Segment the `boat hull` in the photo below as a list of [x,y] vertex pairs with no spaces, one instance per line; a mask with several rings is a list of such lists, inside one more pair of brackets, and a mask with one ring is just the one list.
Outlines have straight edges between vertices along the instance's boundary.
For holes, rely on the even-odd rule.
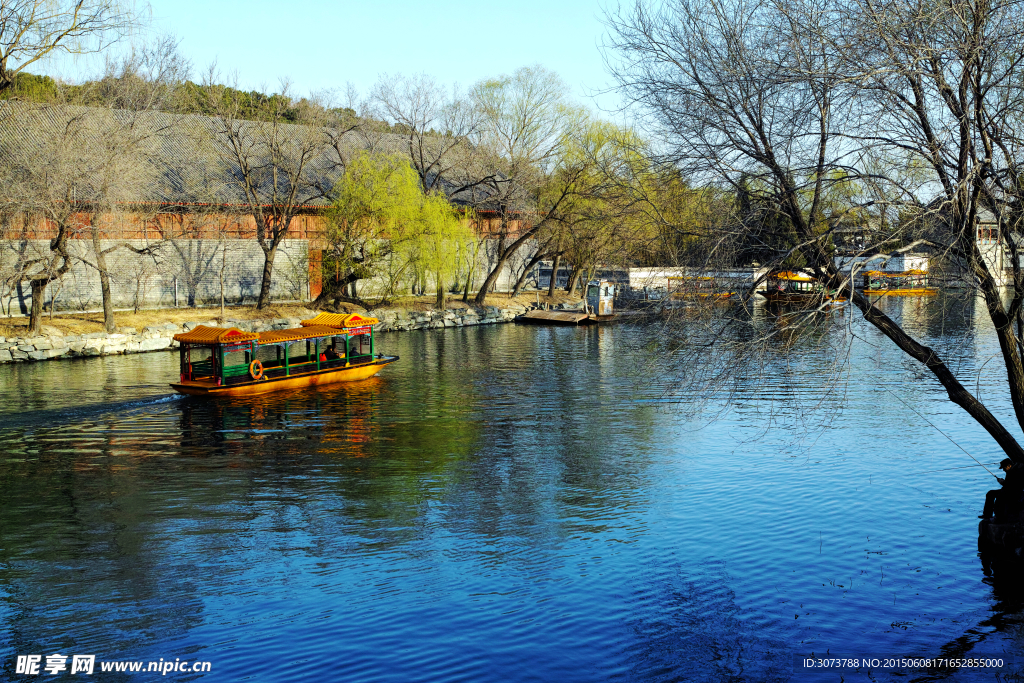
[[362,380],[373,376],[386,366],[398,360],[398,356],[377,358],[373,362],[317,372],[310,372],[296,375],[223,386],[219,386],[212,382],[193,382],[173,383],[169,386],[179,393],[195,396],[248,396],[283,390],[295,390],[314,386]]
[[939,290],[933,287],[922,287],[920,288],[903,288],[881,289],[867,289],[861,290],[865,295],[874,296],[926,296],[937,295]]
[[764,298],[768,303],[784,305],[803,306],[809,307],[814,306],[820,306],[826,304],[837,304],[845,302],[847,298],[841,297],[831,297],[818,293],[807,293],[785,292],[758,290],[757,294]]

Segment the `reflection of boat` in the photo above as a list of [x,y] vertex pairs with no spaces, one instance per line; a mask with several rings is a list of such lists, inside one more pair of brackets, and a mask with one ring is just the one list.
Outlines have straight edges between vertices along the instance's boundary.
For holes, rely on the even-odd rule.
[[765,290],[759,290],[757,293],[771,303],[788,305],[807,306],[816,306],[836,304],[847,300],[843,297],[835,296],[835,293],[826,291],[825,287],[813,277],[803,272],[785,271],[773,271],[768,275]]
[[863,293],[870,295],[933,295],[938,293],[938,288],[928,286],[928,272],[920,270],[910,270],[902,272],[892,273],[877,271],[869,271],[863,274]]
[[727,285],[719,282],[718,278],[711,276],[669,276],[668,281],[668,290],[672,299],[699,299],[719,301],[728,300],[738,295],[735,291],[730,291]]
[[345,315],[321,313],[312,319],[302,321],[299,328],[256,333],[244,332],[238,329],[200,326],[174,337],[180,344],[180,383],[170,385],[181,394],[231,396],[256,394],[283,389],[296,389],[315,385],[366,379],[397,360],[397,356],[374,355],[373,325],[379,323],[377,319],[351,314]]

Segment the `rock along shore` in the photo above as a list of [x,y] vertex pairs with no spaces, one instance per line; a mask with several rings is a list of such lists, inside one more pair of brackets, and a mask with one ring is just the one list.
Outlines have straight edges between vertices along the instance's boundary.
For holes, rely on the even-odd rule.
[[[43,324],[41,336],[10,338],[0,337],[0,364],[22,362],[138,353],[178,348],[173,336],[200,325],[217,326],[216,320],[184,322],[180,325],[172,323],[145,327],[141,332],[131,328],[121,328],[114,334],[99,332],[80,335],[64,335],[54,327]],[[381,320],[376,332],[402,331],[483,325],[509,322],[527,310],[524,306],[514,304],[506,308],[493,307],[449,309],[444,311],[412,311],[401,309],[381,309],[367,313]],[[299,327],[299,318],[284,318],[250,321],[233,320],[228,318],[224,325],[245,331],[258,332]]]

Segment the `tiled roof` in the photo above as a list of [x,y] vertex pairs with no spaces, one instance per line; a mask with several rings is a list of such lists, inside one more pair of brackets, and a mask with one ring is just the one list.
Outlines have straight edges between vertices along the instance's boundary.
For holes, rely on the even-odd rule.
[[244,332],[235,328],[222,328],[200,325],[187,332],[176,334],[173,339],[181,343],[185,343],[207,345],[239,343],[255,340],[259,336],[255,333]]
[[308,327],[296,328],[263,332],[259,334],[259,343],[264,344],[283,343],[308,339],[333,336],[338,334],[338,330],[331,327],[321,326],[312,326]]
[[357,314],[340,314],[321,312],[313,318],[308,320],[303,320],[299,323],[304,327],[317,326],[324,326],[338,329],[363,327],[375,325],[380,322],[378,319]]
[[[230,152],[230,142],[220,119],[196,115],[182,115],[151,111],[135,112],[66,105],[47,105],[0,101],[0,146],[44,150],[69,129],[68,122],[74,120],[79,139],[95,142],[104,135],[112,118],[120,131],[130,127],[133,138],[138,141],[149,181],[134,201],[173,205],[248,205],[241,166]],[[409,138],[389,133],[361,134],[353,131],[342,133],[329,129],[281,123],[274,137],[282,141],[281,148],[286,155],[296,153],[313,134],[324,142],[308,163],[305,187],[296,200],[298,204],[316,207],[329,205],[329,193],[344,171],[341,155],[348,156],[360,150],[408,156]],[[257,196],[261,202],[273,203],[273,174],[270,167],[268,146],[259,142],[261,129],[270,130],[272,123],[239,120],[242,137],[248,141],[245,152],[249,166],[261,170],[249,175],[257,177]],[[464,184],[443,179],[439,186],[449,194],[453,203],[486,209],[486,199],[492,193],[485,187],[457,191]],[[287,179],[278,173],[279,194],[288,192]],[[452,175],[469,178],[467,170]]]

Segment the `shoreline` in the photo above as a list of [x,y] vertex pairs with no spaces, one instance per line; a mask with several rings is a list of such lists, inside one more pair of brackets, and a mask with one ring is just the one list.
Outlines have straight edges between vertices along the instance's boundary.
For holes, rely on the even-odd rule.
[[[16,363],[132,354],[176,349],[179,345],[172,337],[200,325],[218,326],[217,319],[207,319],[147,326],[140,331],[130,327],[124,327],[112,334],[101,332],[66,335],[52,325],[42,325],[42,333],[29,337],[0,337],[0,365]],[[506,307],[488,306],[437,310],[383,309],[367,312],[381,321],[375,328],[376,333],[464,327],[512,322],[517,316],[530,309],[525,305],[513,303]],[[300,318],[270,318],[254,320],[237,320],[228,318],[222,326],[235,327],[246,332],[260,332],[292,328],[300,325]],[[559,305],[559,310],[573,310],[576,306],[569,304]]]

